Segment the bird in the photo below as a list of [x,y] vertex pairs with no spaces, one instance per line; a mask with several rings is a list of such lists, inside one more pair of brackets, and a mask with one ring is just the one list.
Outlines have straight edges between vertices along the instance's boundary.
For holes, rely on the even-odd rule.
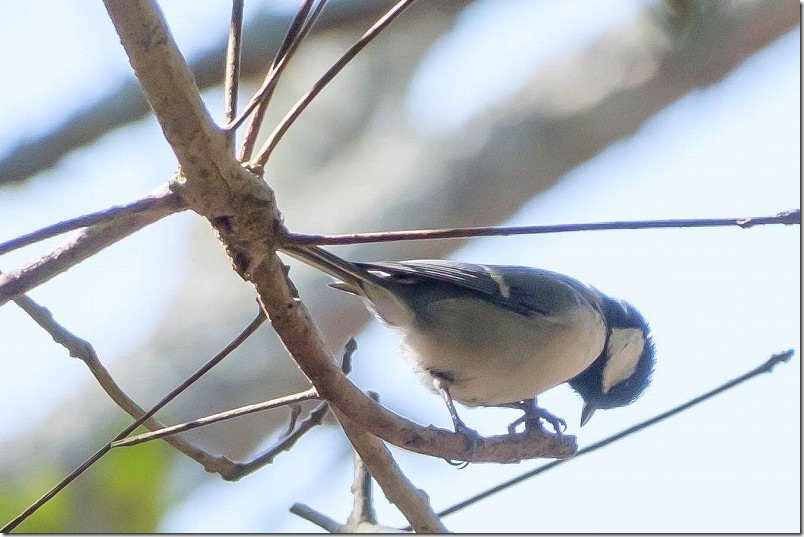
[[280,251],[330,275],[338,281],[330,286],[360,297],[381,321],[402,333],[406,354],[419,378],[444,399],[456,431],[476,435],[459,417],[453,401],[469,406],[520,408],[525,414],[507,428],[511,434],[523,422],[527,430],[534,426],[542,430],[541,420],[548,422],[560,436],[567,422],[537,405],[537,395],[566,382],[583,400],[580,425],[586,425],[596,410],[625,406],[636,400],[649,385],[655,365],[655,348],[648,323],[634,307],[560,273],[531,267],[476,264],[442,260],[411,260],[395,262],[350,262],[318,246],[284,245]]

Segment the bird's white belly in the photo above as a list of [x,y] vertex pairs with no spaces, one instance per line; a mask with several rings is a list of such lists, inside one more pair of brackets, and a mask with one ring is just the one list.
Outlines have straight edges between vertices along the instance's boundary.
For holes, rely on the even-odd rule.
[[605,341],[605,326],[599,313],[590,308],[574,308],[562,316],[547,318],[541,315],[526,317],[490,304],[473,307],[470,315],[463,300],[440,300],[429,313],[428,318],[432,326],[410,332],[405,341],[409,357],[423,381],[432,386],[431,369],[441,372],[450,379],[449,390],[454,400],[470,405],[494,406],[531,398],[580,374],[601,354]]

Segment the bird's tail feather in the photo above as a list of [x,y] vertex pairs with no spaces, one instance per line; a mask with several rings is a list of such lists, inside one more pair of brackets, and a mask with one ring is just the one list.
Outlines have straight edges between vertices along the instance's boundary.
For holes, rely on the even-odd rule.
[[[343,259],[317,246],[284,246],[279,250],[288,255],[322,271],[352,287],[362,288],[361,283],[366,282],[376,283],[379,278],[360,266]],[[356,291],[344,288],[345,290]]]

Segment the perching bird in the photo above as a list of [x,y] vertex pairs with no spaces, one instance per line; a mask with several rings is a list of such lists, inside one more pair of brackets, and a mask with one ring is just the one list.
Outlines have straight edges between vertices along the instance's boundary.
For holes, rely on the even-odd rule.
[[342,281],[331,286],[361,297],[383,322],[401,331],[417,373],[443,396],[457,431],[470,431],[457,416],[452,399],[469,406],[503,406],[521,408],[526,414],[508,427],[512,432],[518,423],[540,426],[539,418],[549,421],[558,434],[565,421],[536,406],[536,396],[566,381],[584,399],[581,426],[588,422],[595,410],[625,406],[640,396],[649,383],[655,360],[653,346],[646,321],[630,304],[610,297],[567,276],[545,270],[527,267],[482,265],[439,260],[365,263],[351,263],[315,246],[287,246],[280,250]]

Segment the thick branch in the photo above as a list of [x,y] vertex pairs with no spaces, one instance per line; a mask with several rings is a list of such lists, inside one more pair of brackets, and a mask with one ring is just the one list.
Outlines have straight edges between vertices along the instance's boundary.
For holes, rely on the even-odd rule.
[[218,231],[237,272],[256,287],[260,301],[282,341],[323,398],[366,430],[399,447],[447,459],[474,462],[510,462],[537,457],[561,458],[571,456],[576,449],[574,437],[547,437],[538,433],[488,438],[476,443],[461,435],[433,428],[424,428],[389,411],[372,400],[349,381],[331,355],[306,309],[300,302],[281,262],[274,252],[274,230],[283,229],[271,188],[237,163],[228,152],[223,134],[213,126],[194,85],[191,74],[154,3],[143,0],[131,1],[106,0],[106,7],[118,31],[127,53],[181,166],[182,176],[173,186],[188,202],[192,209],[207,217]]

